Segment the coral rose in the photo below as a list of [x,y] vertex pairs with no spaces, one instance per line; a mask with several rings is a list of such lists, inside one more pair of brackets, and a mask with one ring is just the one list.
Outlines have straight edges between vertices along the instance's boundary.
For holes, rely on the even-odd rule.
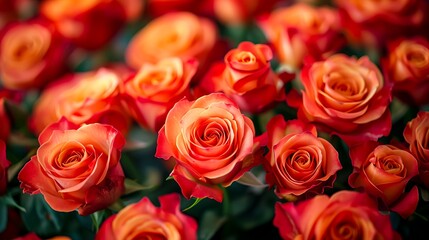
[[391,119],[388,107],[391,100],[391,88],[389,84],[384,83],[382,75],[376,66],[366,56],[359,59],[340,54],[330,56],[327,60],[313,63],[305,66],[301,73],[301,80],[304,87],[302,104],[299,108],[298,117],[305,120],[315,123],[322,130],[339,136],[350,145],[365,140],[377,140],[379,137],[388,135],[391,128]]
[[324,7],[315,7],[302,3],[298,3],[290,6],[276,9],[265,19],[261,19],[260,24],[266,35],[268,40],[273,44],[280,62],[283,67],[290,72],[297,72],[301,68],[305,57],[310,57],[318,59],[323,58],[340,49],[344,43],[339,22],[339,17],[336,10]]
[[215,16],[223,23],[233,25],[242,24],[246,23],[250,21],[256,16],[267,12],[271,10],[278,1],[279,0],[256,0],[252,1],[244,0],[214,0],[213,4]]
[[425,187],[429,189],[429,112],[419,112],[417,116],[409,122],[407,124],[404,130],[403,134],[405,139],[409,144],[409,149],[416,158],[418,162],[418,166],[420,179]]
[[176,103],[168,114],[164,125],[159,132],[155,157],[167,160],[171,158],[176,160],[176,164],[171,174],[181,188],[183,195],[187,198],[193,197],[200,198],[207,197],[222,202],[222,190],[219,185],[226,187],[239,178],[247,171],[255,165],[255,159],[252,155],[255,131],[252,121],[241,113],[237,105],[223,94],[217,93],[203,96],[192,102],[184,99]]
[[68,45],[59,35],[52,24],[39,19],[25,22],[12,23],[3,29],[0,39],[0,70],[1,80],[4,86],[11,89],[25,89],[41,87],[61,74],[65,69],[65,59],[69,52]]
[[404,150],[398,148],[392,145],[381,145],[377,142],[368,142],[354,147],[350,149],[350,157],[352,161],[353,168],[353,172],[349,177],[349,185],[354,188],[361,188],[371,195],[379,198],[384,202],[387,207],[396,212],[405,218],[412,214],[416,208],[419,200],[418,191],[415,185],[410,192],[405,193],[405,188],[410,179],[418,174],[418,166],[417,161],[412,154]]
[[125,22],[127,16],[125,10],[122,0],[87,0],[83,1],[65,0],[46,0],[41,3],[40,8],[40,14],[54,23],[57,27],[60,33],[67,39],[74,43],[76,46],[92,50],[101,48],[119,31]]
[[157,132],[164,124],[167,113],[173,106],[176,102],[185,96],[190,96],[190,83],[198,68],[198,64],[196,60],[185,60],[175,57],[162,60],[155,65],[148,63],[143,64],[136,74],[125,81],[123,89],[125,102],[133,116],[141,126]]
[[299,197],[306,196],[323,193],[325,187],[331,187],[336,178],[336,174],[342,167],[336,150],[327,140],[317,137],[317,133],[316,128],[312,125],[306,124],[298,120],[285,121],[281,115],[277,115],[268,122],[266,136],[269,151],[264,162],[264,167],[267,171],[266,180],[270,186],[275,186],[275,192],[278,197],[293,200]]
[[180,210],[180,196],[177,194],[169,194],[159,197],[160,207],[155,207],[147,197],[142,198],[139,202],[130,204],[118,213],[105,220],[102,225],[95,238],[97,240],[109,240],[132,239],[158,239],[181,240],[197,240],[197,222],[192,218],[183,214]]
[[284,99],[284,82],[273,71],[270,65],[270,61],[273,57],[271,49],[267,45],[261,44],[254,44],[250,42],[241,42],[237,48],[229,51],[224,58],[224,63],[218,63],[214,64],[200,83],[200,88],[209,93],[221,91],[236,102],[242,110],[253,113],[257,113],[267,109],[276,101]]
[[126,113],[121,104],[120,97],[119,87],[122,81],[121,77],[123,73],[118,70],[103,68],[90,72],[78,73],[68,75],[56,81],[43,90],[35,105],[30,121],[31,128],[37,134],[41,132],[45,127],[63,117],[78,125],[85,123],[93,123],[97,122],[111,124],[125,135],[130,124],[130,118]]
[[126,63],[138,70],[145,62],[156,63],[161,60],[168,57],[180,57],[184,59],[195,58],[202,64],[216,43],[217,37],[217,33],[215,25],[209,19],[203,18],[188,12],[176,12],[166,14],[153,20],[136,34],[131,40],[126,51]]
[[421,37],[416,37],[411,39],[402,39],[392,42],[388,46],[388,55],[382,60],[383,70],[387,80],[393,82],[393,95],[396,96],[404,102],[412,105],[419,106],[424,105],[429,103],[429,76],[429,41]]
[[427,29],[427,18],[428,4],[423,0],[394,0],[384,1],[362,0],[334,0],[339,10],[343,27],[353,42],[362,43],[368,46],[382,47],[389,39],[393,39],[402,36],[417,34],[423,32]]
[[276,203],[275,208],[275,215],[273,223],[279,230],[281,237],[286,240],[309,239],[314,239],[318,240],[325,239],[348,239],[352,240],[365,239],[369,240],[384,239],[400,239],[400,235],[396,232],[393,229],[388,215],[383,215],[378,211],[376,201],[365,194],[349,191],[340,191],[329,197],[325,195],[319,195],[315,197],[297,204],[291,202],[285,203]]
[[77,209],[80,215],[86,215],[105,208],[117,200],[124,190],[124,174],[120,164],[121,151],[126,141],[119,131],[110,126],[97,123],[86,125],[80,127],[62,118],[60,121],[49,126],[38,136],[40,145],[35,156],[31,157],[30,161],[26,163],[19,173],[18,178],[24,193],[35,194],[41,193],[47,202],[55,211],[70,212]]
[[7,175],[7,170],[10,165],[10,162],[7,160],[6,155],[6,145],[0,138],[0,196],[7,192],[7,187],[8,180]]

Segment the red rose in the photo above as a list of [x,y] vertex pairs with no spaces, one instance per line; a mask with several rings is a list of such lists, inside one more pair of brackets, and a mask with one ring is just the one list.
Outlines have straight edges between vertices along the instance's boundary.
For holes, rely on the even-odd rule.
[[236,102],[242,110],[254,113],[260,112],[273,105],[274,102],[283,99],[284,95],[284,82],[275,74],[271,68],[270,62],[273,56],[271,50],[267,45],[259,44],[254,44],[250,42],[242,42],[237,48],[229,51],[224,58],[224,63],[218,63],[213,65],[202,81],[200,85],[203,91],[211,93],[221,91]]
[[267,125],[267,132],[266,134],[269,152],[263,165],[267,171],[266,180],[269,185],[276,187],[275,192],[278,197],[293,200],[302,196],[322,193],[325,187],[331,187],[336,178],[336,172],[342,168],[341,164],[338,157],[338,153],[332,145],[327,140],[317,137],[317,133],[316,128],[312,125],[308,125],[298,120],[285,121],[281,115],[277,115],[271,119]]
[[302,104],[299,108],[298,117],[303,120],[311,122],[324,131],[337,135],[350,145],[366,140],[376,140],[382,136],[386,136],[390,133],[391,123],[390,113],[388,107],[391,100],[391,89],[390,85],[384,83],[383,76],[377,67],[366,56],[359,59],[340,54],[332,56],[325,60],[306,65],[301,73],[301,80],[304,87]]
[[336,10],[324,7],[316,7],[302,3],[298,3],[287,7],[278,8],[271,13],[267,18],[260,21],[261,26],[264,31],[267,38],[273,45],[282,67],[290,72],[296,72],[301,69],[305,58],[310,56],[317,59],[325,58],[341,48],[344,43],[339,22],[339,17]]
[[0,38],[0,69],[1,79],[4,86],[11,89],[21,89],[38,88],[53,80],[61,74],[65,69],[65,59],[68,54],[68,46],[62,38],[58,34],[52,24],[39,19],[30,21],[9,24],[2,32]]
[[350,148],[350,157],[352,161],[353,168],[353,172],[349,177],[349,183],[351,187],[364,189],[369,194],[379,198],[385,203],[387,207],[396,212],[405,218],[409,216],[413,213],[417,206],[419,198],[417,187],[415,185],[410,192],[405,193],[405,188],[410,179],[418,174],[418,166],[417,161],[411,153],[391,145],[381,145],[376,142],[367,142]]
[[192,102],[185,99],[178,101],[168,114],[164,125],[159,132],[155,157],[166,159],[175,159],[176,163],[171,175],[180,186],[183,194],[187,198],[194,197],[199,198],[208,197],[220,202],[222,201],[222,191],[219,185],[226,187],[230,185],[256,164],[252,155],[255,131],[252,121],[241,113],[237,105],[223,94],[216,93],[203,96]]
[[121,69],[114,69],[103,68],[89,72],[77,73],[65,76],[45,88],[36,103],[30,120],[30,124],[33,131],[37,134],[41,132],[44,128],[52,123],[57,121],[63,117],[77,125],[85,123],[93,123],[98,122],[112,125],[119,130],[125,135],[131,122],[121,103],[119,87],[123,80],[123,73]]
[[95,123],[79,127],[64,119],[49,126],[39,136],[40,145],[35,156],[28,161],[17,175],[24,193],[35,194],[41,193],[49,205],[56,211],[69,212],[77,209],[80,215],[86,215],[107,207],[118,199],[124,190],[124,174],[120,164],[121,151],[126,141],[118,130],[109,125]]
[[428,136],[429,130],[429,112],[419,112],[417,116],[408,123],[405,128],[403,134],[405,139],[409,144],[409,148],[411,152],[416,158],[418,162],[418,167],[419,171],[420,179],[425,187],[429,189],[429,140]]
[[164,124],[167,113],[173,106],[176,102],[185,96],[190,96],[190,86],[191,80],[194,76],[198,67],[198,62],[195,60],[184,60],[177,58],[167,58],[162,60],[155,65],[150,63],[143,64],[135,75],[129,78],[125,81],[123,89],[124,97],[127,106],[133,116],[141,126],[157,132]]
[[53,22],[57,27],[60,33],[67,39],[74,43],[76,46],[92,50],[101,48],[119,31],[125,22],[126,18],[126,12],[120,0],[87,0],[83,1],[65,0],[46,0],[41,3],[40,10],[41,15]]
[[106,220],[103,223],[95,238],[97,240],[109,240],[132,239],[151,239],[156,238],[174,240],[197,240],[197,222],[192,218],[183,214],[180,210],[180,198],[178,194],[170,194],[159,197],[160,207],[155,207],[146,196],[137,203],[130,204],[117,214],[111,216]]
[[7,170],[10,165],[10,162],[7,160],[6,155],[6,145],[0,138],[0,196],[6,193],[7,189],[8,178],[7,175]]
[[349,191],[340,191],[329,197],[325,195],[319,195],[296,204],[291,202],[285,203],[276,203],[275,208],[275,215],[273,223],[279,230],[281,237],[286,240],[311,239],[366,239],[370,240],[385,239],[400,239],[400,235],[393,230],[390,220],[389,215],[383,215],[378,211],[376,202],[365,194]]
[[392,82],[393,86],[393,95],[398,97],[403,102],[416,106],[421,106],[429,103],[429,76],[429,41],[421,37],[416,37],[409,39],[402,39],[389,43],[388,48],[388,54],[382,61],[383,70],[388,81]]

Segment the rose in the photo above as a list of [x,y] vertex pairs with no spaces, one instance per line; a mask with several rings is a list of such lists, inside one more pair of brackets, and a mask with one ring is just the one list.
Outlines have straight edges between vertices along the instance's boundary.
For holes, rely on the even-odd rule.
[[124,190],[124,174],[120,164],[121,150],[125,143],[125,140],[118,130],[109,125],[94,123],[80,127],[62,118],[60,121],[49,126],[39,135],[40,146],[34,156],[24,166],[17,176],[24,193],[35,194],[41,193],[49,205],[56,211],[69,212],[77,209],[80,215],[86,215],[107,207],[118,199]]
[[178,194],[169,194],[159,197],[160,207],[155,207],[147,197],[142,198],[139,202],[128,205],[117,214],[111,216],[103,222],[95,238],[97,240],[139,239],[150,239],[193,240],[197,240],[197,222],[192,218],[183,214],[180,210],[180,198]]
[[213,6],[215,15],[220,21],[226,24],[232,25],[236,25],[243,24],[250,21],[256,16],[266,12],[270,11],[273,7],[279,0],[256,0],[252,1],[240,0],[214,0]]
[[176,102],[185,96],[190,96],[190,83],[198,67],[197,60],[183,60],[175,57],[162,60],[155,65],[148,63],[143,64],[136,75],[126,80],[123,89],[125,102],[133,116],[141,126],[148,128],[153,131],[157,131],[161,128],[165,121],[166,115]]
[[402,36],[413,35],[424,31],[427,27],[427,16],[425,16],[428,10],[428,6],[426,2],[421,0],[393,0],[387,1],[355,0],[351,1],[347,0],[335,0],[335,3],[338,7],[341,17],[343,27],[351,39],[351,41],[365,44],[368,46],[382,47],[389,39],[393,39]]
[[261,44],[254,44],[250,42],[241,42],[238,47],[229,51],[225,56],[224,63],[213,64],[208,72],[201,82],[200,87],[206,92],[214,92],[221,91],[236,102],[242,110],[255,113],[265,110],[277,100],[283,99],[284,95],[284,82],[272,71],[269,61],[273,58],[271,49],[267,45]]
[[0,196],[6,193],[7,189],[8,178],[7,175],[7,170],[10,165],[10,162],[7,160],[6,155],[6,144],[0,138]]
[[416,158],[418,162],[419,175],[420,179],[425,187],[429,189],[429,140],[428,136],[429,132],[429,112],[419,112],[417,116],[413,119],[407,123],[403,133],[405,139],[409,145],[409,149]]
[[331,54],[338,50],[342,47],[344,40],[341,34],[341,29],[339,23],[339,17],[336,10],[324,7],[317,8],[306,4],[298,3],[290,6],[276,9],[265,19],[260,19],[260,24],[268,39],[273,45],[280,62],[284,68],[290,72],[297,72],[302,66],[305,57],[311,56],[313,58],[319,59]]
[[415,185],[410,192],[405,193],[405,188],[410,179],[418,174],[418,166],[417,161],[412,154],[404,150],[398,148],[392,145],[381,145],[377,142],[368,142],[356,146],[350,149],[350,156],[353,167],[353,171],[349,178],[349,185],[354,188],[359,188],[363,189],[369,194],[379,198],[384,202],[387,207],[396,212],[405,218],[409,216],[413,213],[417,206],[419,198],[417,187]]
[[53,25],[45,21],[39,19],[25,22],[13,23],[9,24],[2,32],[0,39],[0,69],[1,79],[4,86],[11,89],[25,89],[41,87],[61,74],[65,69],[65,59],[68,54],[68,46],[62,38],[57,33]]
[[304,87],[302,104],[299,108],[298,115],[300,119],[315,123],[319,128],[323,130],[339,136],[350,145],[365,140],[376,140],[380,137],[389,134],[391,126],[391,120],[388,108],[391,99],[390,96],[391,90],[390,85],[384,83],[382,75],[376,66],[366,57],[357,59],[340,54],[330,56],[327,60],[312,63],[305,66],[301,73],[301,80]]
[[168,57],[180,57],[186,59],[195,58],[202,64],[214,46],[216,41],[217,34],[215,25],[209,19],[203,18],[188,12],[176,12],[166,14],[153,20],[137,33],[131,40],[126,50],[126,63],[137,69],[145,62],[156,63],[161,60]]
[[275,186],[275,192],[278,197],[293,200],[302,196],[322,193],[325,187],[331,187],[336,178],[336,172],[342,168],[341,164],[339,160],[338,153],[335,149],[327,140],[317,137],[317,133],[316,128],[312,125],[306,124],[298,120],[285,121],[281,115],[277,115],[270,120],[267,125],[267,131],[262,137],[267,138],[267,146],[269,151],[264,162],[264,167],[267,173],[266,178],[267,183],[271,186]]
[[226,187],[239,178],[255,164],[252,154],[253,140],[255,133],[252,121],[242,114],[234,102],[221,93],[214,93],[203,96],[192,102],[185,99],[178,101],[169,112],[164,125],[159,132],[155,157],[167,160],[171,158],[176,159],[176,164],[171,174],[181,188],[183,195],[187,198],[193,197],[200,198],[207,197],[222,202],[222,191],[219,185]]
[[388,215],[383,215],[378,211],[376,202],[366,194],[349,191],[340,191],[329,197],[322,194],[296,204],[292,202],[282,203],[278,202],[275,206],[275,214],[273,223],[279,230],[281,237],[286,240],[301,239],[373,239],[400,239],[400,235],[396,232],[393,229]]
[[126,135],[130,123],[130,119],[121,105],[119,87],[123,79],[119,78],[125,74],[116,69],[100,68],[100,69],[89,72],[71,74],[63,77],[48,86],[42,92],[39,98],[36,102],[30,120],[30,124],[33,131],[37,134],[41,132],[45,127],[63,117],[72,122],[78,125],[85,123],[93,123],[98,122],[112,125]]
[[388,54],[382,61],[383,70],[387,80],[393,82],[393,94],[406,103],[419,106],[429,103],[429,95],[427,94],[429,91],[429,41],[421,37],[416,37],[411,39],[402,39],[388,43]]
[[178,11],[182,11],[195,12],[198,10],[199,6],[203,1],[195,0],[148,0],[147,3],[147,7],[148,11],[152,17],[158,17],[167,13]]
[[104,46],[121,28],[125,22],[126,18],[126,13],[123,4],[118,0],[88,0],[84,1],[64,0],[48,0],[42,2],[40,6],[40,14],[54,23],[63,37],[69,40],[79,47],[92,50],[98,49]]

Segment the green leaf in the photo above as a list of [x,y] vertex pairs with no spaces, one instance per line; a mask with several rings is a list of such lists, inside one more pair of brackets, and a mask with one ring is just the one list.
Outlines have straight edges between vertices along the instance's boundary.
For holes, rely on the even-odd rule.
[[41,236],[56,235],[60,234],[63,227],[66,221],[67,213],[57,212],[50,207],[45,201],[41,194],[31,195],[25,194],[21,194],[21,206],[26,209],[26,212],[21,212],[21,217],[26,228],[31,232],[35,232],[36,234]]
[[128,194],[144,190],[147,190],[152,188],[156,186],[157,185],[154,185],[144,186],[133,180],[128,178],[126,178],[124,183],[125,185],[125,193],[123,194]]
[[98,232],[99,228],[101,224],[104,220],[106,217],[106,212],[105,210],[101,210],[96,212],[95,212],[91,214],[91,218],[93,223],[93,226],[95,230],[95,232]]
[[183,210],[183,212],[187,211],[191,209],[195,206],[203,199],[205,198],[196,198],[194,202],[189,206]]
[[1,202],[0,203],[0,233],[4,231],[5,230],[7,226],[8,216],[8,209],[7,205]]
[[11,206],[16,208],[23,212],[26,212],[26,210],[21,206],[17,203],[16,202],[10,194],[9,194],[2,196],[0,199],[0,204],[3,204],[7,206]]
[[198,232],[198,239],[203,240],[207,240],[211,239],[220,228],[226,222],[227,218],[224,216],[219,216],[216,212],[212,211],[208,211],[204,213],[204,214],[201,221]]
[[265,184],[257,177],[251,172],[249,171],[250,172],[246,172],[241,178],[237,180],[237,182],[243,185],[254,187],[263,188],[268,186],[269,185]]

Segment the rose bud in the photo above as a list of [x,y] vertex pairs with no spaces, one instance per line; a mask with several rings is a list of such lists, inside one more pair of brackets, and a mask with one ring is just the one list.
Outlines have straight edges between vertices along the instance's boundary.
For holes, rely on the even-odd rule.
[[283,240],[311,239],[348,239],[353,240],[366,239],[370,240],[381,239],[401,239],[400,235],[393,230],[389,215],[384,215],[379,212],[377,208],[377,202],[364,193],[348,191],[339,191],[330,197],[323,195],[318,195],[311,199],[296,203],[291,202],[283,203],[278,202],[275,206],[275,214],[273,223],[278,229]]
[[112,39],[121,28],[126,20],[126,13],[123,4],[118,0],[88,0],[84,1],[64,0],[46,0],[41,3],[40,10],[40,14],[44,17],[55,23],[60,33],[67,39],[79,47],[91,50],[99,49]]
[[420,179],[425,187],[429,190],[429,140],[428,136],[429,130],[429,112],[419,112],[415,118],[408,122],[404,130],[403,134],[406,141],[409,145],[409,149],[411,153],[415,156],[418,162],[419,175]]
[[103,222],[100,229],[97,233],[95,239],[100,240],[140,239],[154,239],[154,238],[174,240],[197,240],[197,222],[192,218],[184,214],[180,210],[180,196],[177,194],[169,194],[159,197],[160,207],[154,206],[147,197],[142,198],[139,202],[130,204],[116,214],[111,216]]
[[366,140],[377,140],[379,137],[388,135],[391,127],[391,119],[388,107],[391,100],[391,88],[389,84],[384,83],[382,74],[376,66],[366,56],[359,59],[340,54],[329,57],[326,61],[320,61],[309,64],[304,67],[301,73],[301,80],[304,87],[302,103],[299,107],[298,115],[299,119],[314,123],[321,130],[336,135],[342,138],[347,144],[351,145]]
[[39,98],[36,102],[30,120],[30,127],[33,132],[38,134],[47,126],[57,121],[63,117],[77,125],[85,123],[93,123],[98,122],[112,125],[124,135],[127,133],[131,120],[121,103],[119,86],[123,80],[121,78],[122,70],[101,68],[90,72],[76,73],[67,75],[56,81],[43,90]]
[[136,74],[125,81],[123,89],[124,95],[124,99],[128,108],[132,115],[140,125],[153,131],[158,132],[160,128],[164,125],[165,119],[168,112],[176,102],[186,96],[190,97],[190,83],[198,68],[198,64],[196,60],[183,60],[180,58],[175,57],[162,60],[155,65],[148,63],[143,64]]
[[222,190],[220,186],[227,187],[258,163],[256,159],[252,154],[253,150],[255,130],[252,121],[241,113],[237,105],[222,93],[213,93],[199,98],[191,102],[186,99],[178,101],[169,112],[164,125],[159,132],[155,157],[166,159],[174,159],[176,163],[171,175],[179,185],[184,196],[189,199],[190,197],[203,198],[207,197],[222,202]]
[[429,41],[420,37],[416,37],[411,39],[402,39],[392,42],[388,46],[388,54],[382,61],[383,70],[387,81],[393,82],[393,95],[397,97],[402,101],[408,104],[416,106],[421,106],[429,103]]
[[322,59],[330,55],[338,50],[344,45],[344,41],[339,23],[339,17],[337,11],[333,9],[325,7],[315,7],[302,3],[298,3],[293,5],[276,9],[266,18],[260,20],[261,26],[268,40],[274,47],[277,55],[282,66],[290,72],[297,72],[303,64],[304,58],[309,57],[316,59]]
[[37,19],[32,21],[12,23],[3,29],[0,35],[0,69],[1,81],[6,88],[13,89],[23,89],[38,88],[53,80],[61,74],[65,69],[65,59],[69,52],[69,45],[59,35],[52,24],[43,20]]
[[362,0],[358,1],[342,0],[334,0],[339,10],[343,27],[351,42],[364,45],[367,47],[383,47],[387,40],[399,37],[414,35],[423,32],[427,29],[427,20],[428,4],[423,0],[402,0],[384,1]]
[[213,64],[200,84],[201,89],[205,92],[209,93],[221,91],[236,102],[243,111],[247,111],[253,113],[257,113],[266,110],[274,105],[275,101],[283,100],[284,96],[284,82],[275,74],[270,65],[270,61],[273,57],[271,49],[267,45],[261,44],[254,44],[250,42],[241,42],[238,47],[229,51],[224,58],[224,63],[219,63]]
[[216,42],[217,38],[217,31],[215,25],[209,19],[203,18],[188,12],[175,12],[166,14],[151,21],[132,38],[127,48],[125,57],[127,64],[138,70],[144,63],[156,63],[165,58],[172,57],[179,57],[185,59],[196,58],[201,65],[205,61]]
[[121,151],[125,143],[125,139],[118,130],[109,125],[95,123],[81,126],[77,126],[63,118],[59,121],[49,126],[40,134],[38,139],[40,144],[36,154],[24,166],[17,176],[24,193],[35,194],[42,194],[47,203],[56,211],[65,212],[70,212],[77,209],[80,215],[87,215],[107,207],[116,201],[124,191],[124,174],[120,164]]
[[336,150],[327,140],[317,137],[317,133],[316,128],[312,125],[296,120],[285,121],[281,115],[277,115],[270,120],[267,125],[267,132],[261,136],[267,138],[267,146],[269,151],[264,162],[264,167],[266,171],[266,182],[271,186],[275,186],[275,192],[278,197],[287,199],[292,201],[305,196],[311,196],[322,193],[326,187],[332,187],[336,178],[336,174],[342,167]]
[[7,160],[6,155],[6,145],[3,140],[0,139],[0,196],[1,196],[6,193],[7,189],[8,178],[7,175],[7,170],[10,165],[10,162]]
[[214,0],[214,12],[216,17],[222,22],[226,24],[235,25],[247,23],[259,15],[268,12],[273,8],[275,4],[279,2],[278,0],[256,0],[252,1],[244,0]]
[[410,179],[418,174],[418,163],[414,156],[410,153],[404,150],[398,148],[392,145],[381,145],[376,142],[366,142],[350,149],[350,157],[352,161],[353,168],[353,172],[349,177],[349,185],[354,188],[358,188],[362,189],[369,194],[382,200],[386,207],[406,218],[413,213],[417,206],[419,198],[417,187],[415,185],[408,194],[404,192],[406,186]]

